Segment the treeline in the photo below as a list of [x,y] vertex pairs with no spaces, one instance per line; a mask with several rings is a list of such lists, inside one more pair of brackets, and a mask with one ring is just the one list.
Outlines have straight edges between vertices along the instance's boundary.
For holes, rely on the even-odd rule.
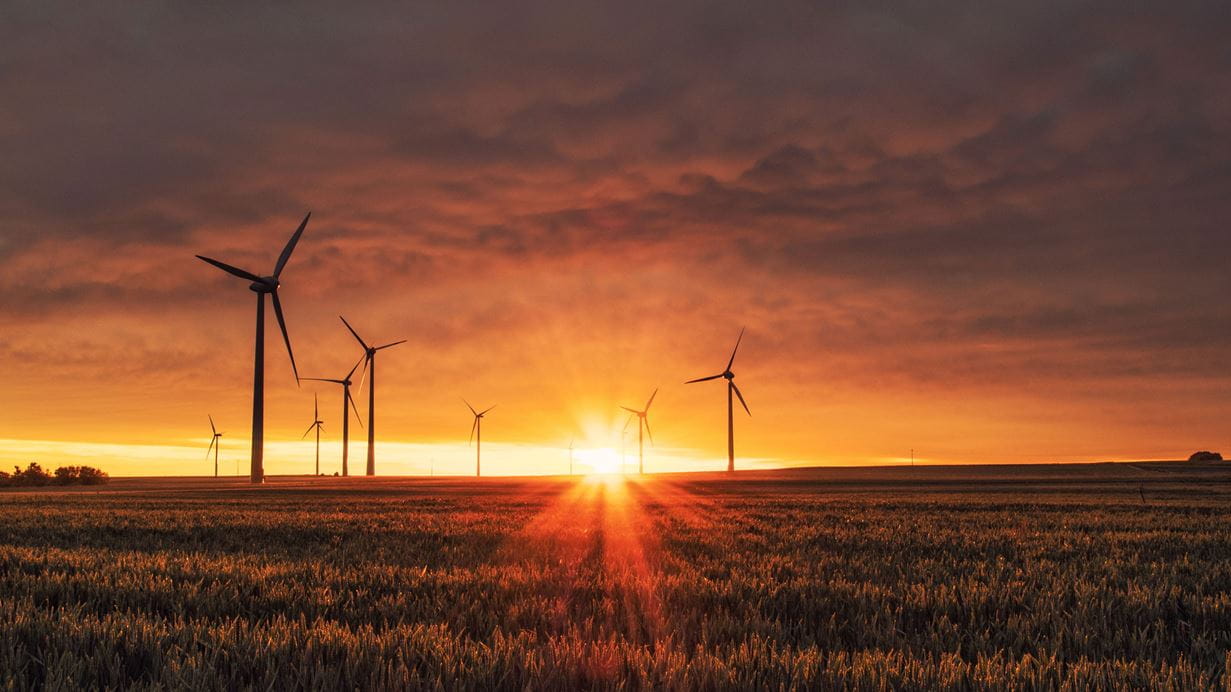
[[56,468],[54,472],[50,474],[34,461],[25,469],[15,466],[12,473],[0,471],[0,487],[23,487],[57,485],[97,485],[106,483],[110,480],[107,472],[88,466],[64,466]]

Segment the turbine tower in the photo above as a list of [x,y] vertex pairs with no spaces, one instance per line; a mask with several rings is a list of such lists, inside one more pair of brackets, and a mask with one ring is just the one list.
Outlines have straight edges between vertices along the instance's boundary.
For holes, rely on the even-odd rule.
[[319,419],[319,404],[317,396],[314,393],[314,420],[301,438],[301,440],[307,437],[305,436],[314,429],[316,430],[316,471],[315,475],[320,476],[320,436],[323,425],[323,421]]
[[274,311],[284,339],[297,384],[299,379],[277,291],[280,285],[279,277],[302,234],[311,215],[309,211],[284,248],[271,275],[263,277],[213,259],[197,254],[198,258],[232,275],[252,282],[249,287],[257,296],[256,334],[255,341],[251,461],[250,479],[253,484],[262,483],[264,478],[263,456],[264,382],[264,311],[266,294],[271,295]]
[[694,383],[723,378],[727,379],[728,445],[728,473],[734,473],[733,411],[732,392],[739,399],[746,412],[751,416],[750,411],[740,391],[734,382],[734,374],[731,368],[745,329],[742,329],[725,370],[718,374],[687,381],[685,384]]
[[473,414],[474,420],[469,443],[474,443],[476,447],[476,477],[481,477],[481,421],[485,414],[496,407],[494,405],[480,412],[476,411],[464,398],[463,401]]
[[574,448],[575,438],[570,440],[570,444],[568,448],[569,452],[569,474],[570,476],[574,475]]
[[652,433],[648,421],[648,411],[656,395],[658,389],[656,388],[642,410],[638,410],[623,406],[620,407],[631,414],[625,425],[625,430],[634,418],[638,419],[639,432],[638,438],[639,458],[639,475],[644,475],[644,463],[642,430],[649,434],[651,443],[653,444]]
[[378,351],[407,342],[405,339],[379,346],[370,346],[364,341],[344,318],[339,316],[347,328],[363,348],[365,354],[363,358],[364,368],[361,375],[360,387],[362,387],[362,377],[367,375],[369,392],[368,423],[367,428],[368,438],[367,461],[365,475],[370,476],[375,476],[374,432],[375,424],[374,416],[375,364],[375,356]]
[[342,433],[343,437],[342,454],[342,477],[348,476],[349,419],[350,411],[347,406],[348,401],[355,415],[359,425],[363,427],[362,421],[350,391],[353,373],[359,366],[366,356],[362,356],[343,379],[313,378],[301,378],[305,380],[328,382],[343,385],[343,418]]
[[208,459],[211,450],[213,451],[215,464],[215,479],[219,474],[218,454],[220,447],[220,439],[224,433],[217,431],[211,415],[207,414],[213,434],[209,448],[207,450],[206,458]]

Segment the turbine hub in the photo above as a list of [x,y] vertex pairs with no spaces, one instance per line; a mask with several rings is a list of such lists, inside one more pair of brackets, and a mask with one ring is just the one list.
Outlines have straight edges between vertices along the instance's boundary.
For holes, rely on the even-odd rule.
[[250,284],[250,290],[259,293],[270,293],[276,290],[280,286],[278,279],[272,276],[262,277],[261,281]]
[[722,376],[726,379],[729,380],[733,380],[734,376],[733,372],[728,370],[724,372]]

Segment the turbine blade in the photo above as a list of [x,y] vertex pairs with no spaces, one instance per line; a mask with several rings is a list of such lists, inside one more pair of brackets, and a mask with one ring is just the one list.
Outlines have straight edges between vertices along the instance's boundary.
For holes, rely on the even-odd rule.
[[364,356],[361,357],[352,368],[348,373],[345,378],[346,380],[350,380],[354,372],[364,360]]
[[314,393],[314,420],[319,419],[319,401],[318,397],[316,393]]
[[256,282],[264,282],[261,278],[247,271],[204,256],[195,255],[200,259],[235,276]]
[[207,459],[212,451],[214,446],[217,441],[217,436],[211,438],[211,442],[209,446],[205,455]]
[[368,363],[370,359],[365,350],[365,354],[363,357],[363,362],[364,364],[363,369],[361,372],[361,378],[358,386],[358,390],[361,391],[364,383],[366,379],[366,373],[368,369]]
[[738,387],[731,381],[730,385],[740,401],[749,416],[751,416],[750,411]]
[[273,273],[274,278],[279,276],[290,257],[311,216],[311,212],[308,212],[299,226],[286,245],[279,258]]
[[211,427],[211,431],[215,434],[217,434],[217,431],[213,420],[212,419],[212,415],[208,414],[207,413]]
[[477,411],[463,398],[462,399],[463,401],[468,408],[472,413],[474,415],[477,417],[479,415]]
[[629,412],[629,413],[636,414],[640,413],[640,412],[631,408],[624,406],[620,406],[618,407],[622,409]]
[[479,415],[481,416],[485,414],[496,407],[498,405],[494,405],[490,407],[489,407],[478,414]]
[[645,428],[650,440],[652,445],[654,445],[654,442],[651,429],[648,421],[648,417],[641,418],[645,424]]
[[625,424],[622,431],[624,433],[626,433],[628,428],[631,423],[636,417],[635,415],[630,415]]
[[711,376],[705,377],[690,380],[685,382],[685,384],[694,383],[712,380],[717,379],[723,377],[722,373]]
[[473,420],[472,427],[470,433],[470,437],[468,441],[468,446],[473,445],[474,434],[478,424],[478,419],[477,414]]
[[343,380],[336,379],[322,378],[318,378],[302,377],[301,380],[327,382],[341,384],[346,384]]
[[307,437],[305,436],[310,433],[315,427],[316,429],[316,424],[315,422],[311,425],[310,425],[301,438],[301,440]]
[[376,347],[376,350],[380,350],[392,347],[406,342],[408,340],[404,339],[402,340],[390,343],[380,346]]
[[734,359],[738,350],[744,332],[746,328],[741,328],[741,331],[738,338],[737,337],[737,342],[734,348],[727,366],[725,370],[729,371],[733,364]]
[[285,324],[284,317],[276,289],[271,292],[272,301],[276,317],[279,324],[290,359],[297,383],[299,383],[299,378],[288,332]]
[[368,345],[361,339],[357,333],[345,319],[343,316],[339,316],[347,328],[366,351],[369,349]]
[[362,419],[353,398],[350,394],[349,388],[346,393],[346,397],[350,402],[351,406],[354,411],[357,421],[361,428],[363,428]]
[[658,388],[656,388],[647,402],[643,410],[648,413],[648,411],[653,401],[657,394]]

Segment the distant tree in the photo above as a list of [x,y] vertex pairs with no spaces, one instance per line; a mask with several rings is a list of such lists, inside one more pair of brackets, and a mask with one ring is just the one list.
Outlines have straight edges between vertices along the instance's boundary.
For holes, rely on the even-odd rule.
[[73,466],[58,467],[54,472],[54,483],[57,485],[68,485],[77,482],[79,477],[78,473],[79,467]]
[[77,468],[77,475],[78,481],[83,485],[97,485],[109,482],[109,476],[105,471],[88,466],[81,466]]
[[31,462],[25,470],[15,466],[12,474],[0,470],[0,487],[25,487],[54,485],[70,485],[74,484],[89,485],[105,484],[109,481],[108,473],[89,466],[64,466],[56,468],[53,474],[49,474],[36,462]]
[[1198,451],[1189,456],[1188,462],[1204,463],[1224,461],[1220,453],[1207,451]]
[[31,462],[24,471],[15,466],[12,485],[17,486],[40,486],[49,484],[51,480],[51,476],[36,462]]

